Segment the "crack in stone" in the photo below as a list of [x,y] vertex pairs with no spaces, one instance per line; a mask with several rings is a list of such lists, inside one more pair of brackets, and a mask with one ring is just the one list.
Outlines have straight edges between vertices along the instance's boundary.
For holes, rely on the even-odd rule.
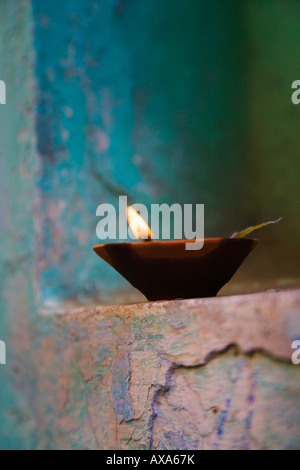
[[190,369],[197,369],[205,367],[214,360],[225,356],[231,352],[237,355],[243,356],[247,358],[252,358],[256,355],[259,354],[266,358],[272,359],[274,362],[282,364],[290,364],[290,361],[284,358],[274,357],[271,353],[259,348],[255,348],[248,351],[243,351],[237,343],[231,343],[221,350],[219,351],[210,351],[205,358],[204,362],[196,364],[188,365],[176,362],[172,362],[166,373],[165,380],[165,384],[158,386],[156,392],[155,392],[151,401],[151,405],[152,413],[149,420],[148,429],[150,437],[150,450],[153,450],[154,436],[153,437],[155,423],[158,415],[159,398],[167,395],[171,390],[174,383],[173,377],[176,371],[183,369],[185,370]]

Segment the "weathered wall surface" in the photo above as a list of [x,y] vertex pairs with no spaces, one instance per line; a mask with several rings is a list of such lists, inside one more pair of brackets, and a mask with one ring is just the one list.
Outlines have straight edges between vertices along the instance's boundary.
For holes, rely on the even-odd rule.
[[[99,242],[95,234],[97,219],[95,215],[97,206],[102,203],[111,203],[117,208],[119,195],[128,195],[129,202],[154,203],[205,203],[207,212],[206,233],[229,235],[234,229],[234,214],[240,213],[236,222],[246,223],[244,212],[238,209],[243,184],[244,162],[241,158],[242,100],[240,96],[242,85],[239,79],[240,57],[240,7],[227,8],[223,1],[190,0],[187,6],[180,0],[123,1],[117,0],[72,1],[61,4],[60,0],[33,0],[35,71],[38,86],[37,119],[37,145],[40,162],[39,185],[40,262],[39,266],[42,296],[45,301],[107,299],[112,291],[125,289],[127,284],[116,272],[97,260],[90,247]],[[219,206],[219,190],[228,209]]]
[[[300,77],[299,68],[300,32],[298,27],[300,16],[300,2],[288,2],[261,0],[246,0],[243,12],[244,49],[243,62],[243,74],[247,82],[244,96],[245,118],[247,129],[242,159],[248,162],[247,169],[248,183],[245,187],[245,195],[253,209],[253,218],[263,219],[267,215],[272,217],[285,216],[282,226],[277,230],[266,231],[260,235],[263,245],[258,248],[258,258],[250,259],[249,269],[254,268],[256,273],[259,258],[260,279],[270,276],[286,278],[295,276],[299,277],[298,260],[300,256],[300,238],[294,234],[299,233],[300,187],[299,181],[300,167],[300,141],[298,132],[300,121],[300,107],[291,104],[291,84]],[[245,198],[243,203],[248,206]],[[280,274],[277,273],[280,265]]]
[[118,206],[118,195],[128,195],[129,200],[145,203],[204,203],[206,236],[227,236],[237,230],[264,220],[286,216],[281,224],[260,233],[261,245],[236,277],[237,281],[254,280],[258,285],[271,278],[285,285],[299,277],[297,259],[299,255],[299,141],[297,129],[300,123],[299,108],[291,104],[291,84],[297,77],[298,67],[300,3],[262,0],[247,1],[191,0],[186,4],[180,0],[151,1],[95,0],[91,2],[73,0],[61,5],[60,0],[32,0],[35,75],[37,84],[36,135],[39,164],[38,176],[39,200],[38,217],[39,239],[38,243],[40,292],[44,302],[107,300],[113,292],[126,290],[128,284],[109,267],[99,262],[90,247],[98,242],[95,233],[97,221],[95,212],[98,205],[106,201]]
[[7,85],[7,104],[0,106],[0,262],[0,339],[6,342],[7,350],[7,366],[0,366],[0,447],[5,449],[14,448],[30,448],[34,446],[33,432],[34,428],[34,418],[28,407],[28,403],[35,395],[35,382],[33,378],[33,368],[27,356],[32,346],[32,338],[37,330],[35,313],[34,282],[34,235],[33,204],[35,187],[34,176],[34,90],[32,41],[31,30],[32,24],[31,5],[29,0],[0,1],[0,75]]
[[85,309],[43,320],[52,328],[35,346],[32,358],[39,373],[34,409],[38,424],[37,435],[39,448],[143,449],[300,449],[300,367],[292,364],[291,359],[293,339],[300,338],[300,292],[280,292],[215,299],[166,302],[128,306]]

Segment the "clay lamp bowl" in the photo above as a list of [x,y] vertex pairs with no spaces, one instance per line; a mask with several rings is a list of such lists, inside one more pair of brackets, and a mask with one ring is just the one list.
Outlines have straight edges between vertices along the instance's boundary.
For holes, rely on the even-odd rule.
[[125,243],[114,243],[95,246],[94,251],[118,272],[133,286],[142,292],[149,301],[209,297],[216,296],[219,291],[233,276],[242,263],[257,244],[257,240],[241,238],[209,238],[204,240],[204,247],[200,250],[190,251],[185,249],[186,240],[174,241],[156,241]]

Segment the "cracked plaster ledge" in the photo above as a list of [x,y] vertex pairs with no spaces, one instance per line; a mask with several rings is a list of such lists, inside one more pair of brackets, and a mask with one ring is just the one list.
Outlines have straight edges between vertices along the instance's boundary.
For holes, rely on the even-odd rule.
[[[40,421],[51,420],[52,426],[40,427],[40,446],[43,447],[43,432],[47,427],[47,443],[50,435],[54,446],[62,448],[131,449],[289,449],[300,448],[300,367],[291,363],[292,341],[300,337],[300,290],[293,290],[208,299],[182,300],[129,305],[81,308],[43,319],[47,322],[51,322],[56,334],[44,337],[38,347],[38,356],[43,369],[39,384],[40,390],[37,408],[51,413]],[[47,396],[42,392],[47,387]]]

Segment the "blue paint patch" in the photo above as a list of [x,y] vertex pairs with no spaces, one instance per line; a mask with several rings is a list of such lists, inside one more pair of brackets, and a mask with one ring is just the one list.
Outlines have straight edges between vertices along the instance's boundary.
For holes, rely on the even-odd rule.
[[117,417],[119,425],[123,421],[129,421],[134,419],[134,411],[130,395],[130,363],[127,355],[124,357],[120,357],[114,362],[113,367],[112,378],[113,382],[112,389],[114,404]]
[[248,397],[248,402],[250,405],[254,404],[255,400],[255,396],[252,394],[251,393]]
[[219,415],[219,422],[217,428],[217,435],[219,439],[222,439],[223,436],[225,423],[227,419],[229,412],[231,404],[231,400],[229,397],[226,401],[226,410],[221,411]]
[[251,429],[252,424],[254,416],[254,410],[251,410],[248,415],[245,421],[246,429],[249,430]]
[[159,339],[163,339],[164,337],[164,335],[160,334],[153,334],[149,333],[148,335],[148,339],[152,339],[156,340]]
[[165,433],[164,436],[167,441],[168,445],[164,444],[163,443],[163,448],[167,450],[169,449],[180,450],[197,450],[199,447],[199,439],[191,439],[191,436],[187,433],[183,431],[176,431],[178,432],[173,432]]

